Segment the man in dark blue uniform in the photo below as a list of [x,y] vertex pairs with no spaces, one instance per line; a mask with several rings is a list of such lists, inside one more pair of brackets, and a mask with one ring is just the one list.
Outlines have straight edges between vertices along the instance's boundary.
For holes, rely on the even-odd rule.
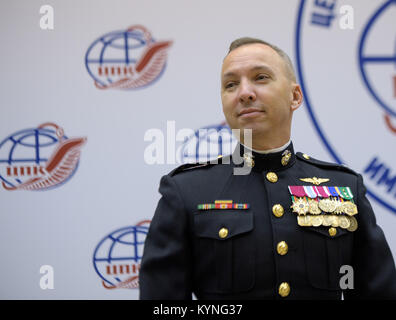
[[[159,191],[162,195],[147,235],[140,273],[140,299],[191,299],[193,293],[200,299],[340,299],[343,292],[343,298],[396,299],[396,272],[392,255],[383,233],[377,224],[373,211],[366,197],[362,176],[344,166],[316,160],[305,154],[295,153],[290,138],[292,114],[302,104],[302,92],[296,81],[291,61],[282,50],[261,40],[249,38],[242,38],[233,42],[223,63],[221,79],[222,83],[221,94],[225,118],[232,129],[251,130],[251,142],[240,136],[240,142],[232,155],[218,159],[218,163],[188,164],[181,166],[162,178]],[[348,282],[343,280],[345,269],[349,272]]]

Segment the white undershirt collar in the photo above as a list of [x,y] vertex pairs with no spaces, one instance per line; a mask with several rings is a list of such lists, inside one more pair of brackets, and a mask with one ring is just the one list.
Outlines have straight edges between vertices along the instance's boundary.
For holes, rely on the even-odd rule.
[[[291,140],[290,139],[287,143],[280,147],[268,150],[258,150],[247,148],[257,153],[262,154],[268,154],[275,153],[279,152],[283,150],[290,144]],[[243,144],[242,145],[245,147]]]

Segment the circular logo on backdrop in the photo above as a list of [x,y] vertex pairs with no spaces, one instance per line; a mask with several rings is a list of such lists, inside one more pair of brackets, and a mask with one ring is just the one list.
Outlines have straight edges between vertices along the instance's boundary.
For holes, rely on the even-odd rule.
[[3,188],[10,191],[17,190],[47,190],[62,185],[72,177],[77,169],[80,157],[80,151],[87,139],[83,137],[73,138],[69,138],[64,134],[64,130],[56,124],[52,123],[45,123],[35,128],[27,129],[18,131],[10,135],[0,142],[0,177]]
[[396,1],[373,1],[361,3],[356,2],[354,9],[355,18],[352,30],[341,28],[338,20],[342,18],[340,7],[349,2],[343,1],[328,1],[302,0],[299,6],[297,19],[295,45],[297,62],[296,67],[304,94],[305,103],[311,119],[324,145],[336,162],[346,164],[363,175],[368,194],[391,212],[396,213],[396,167],[394,162],[396,138],[396,48],[394,24],[396,17]]
[[231,154],[236,146],[238,141],[234,136],[229,126],[224,122],[217,125],[211,125],[203,127],[195,131],[194,134],[187,138],[180,147],[178,156],[180,160],[179,163],[199,163],[204,162],[218,158],[221,154],[222,156]]
[[126,30],[110,32],[101,36],[90,45],[85,56],[85,64],[88,72],[94,81],[95,86],[100,89],[134,89],[146,86],[152,83],[160,77],[165,68],[167,56],[167,51],[173,42],[169,41],[155,41],[150,32],[143,26],[139,25],[135,25],[130,27]]
[[102,285],[107,289],[116,289],[121,288],[134,289],[139,287],[139,274],[140,264],[143,253],[145,239],[149,228],[150,220],[144,220],[135,225],[119,229],[112,232],[106,236],[100,241],[95,250],[93,256],[93,264],[96,272],[102,280]]

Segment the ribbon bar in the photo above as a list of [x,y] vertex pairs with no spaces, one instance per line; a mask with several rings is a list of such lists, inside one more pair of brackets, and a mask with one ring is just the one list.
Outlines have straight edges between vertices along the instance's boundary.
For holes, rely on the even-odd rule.
[[242,210],[247,209],[251,206],[250,205],[246,203],[218,203],[214,202],[216,203],[202,204],[198,204],[197,208],[199,209],[197,210],[219,209],[238,209]]
[[350,200],[353,199],[353,195],[349,187],[325,186],[288,186],[289,191],[292,196],[301,197],[308,197],[314,199],[318,197],[323,198],[328,198],[331,196],[336,197],[340,197],[346,200]]

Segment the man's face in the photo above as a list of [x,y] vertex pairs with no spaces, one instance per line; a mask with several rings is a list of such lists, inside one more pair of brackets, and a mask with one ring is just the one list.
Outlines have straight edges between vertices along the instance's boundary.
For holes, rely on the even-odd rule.
[[276,51],[264,44],[257,43],[244,45],[235,49],[228,54],[223,63],[221,78],[222,83],[221,94],[224,114],[228,123],[232,129],[252,129],[253,137],[253,144],[256,139],[266,139],[288,137],[284,143],[290,138],[290,131],[292,115],[295,108],[295,98],[293,93],[297,85],[288,77],[285,63]]

